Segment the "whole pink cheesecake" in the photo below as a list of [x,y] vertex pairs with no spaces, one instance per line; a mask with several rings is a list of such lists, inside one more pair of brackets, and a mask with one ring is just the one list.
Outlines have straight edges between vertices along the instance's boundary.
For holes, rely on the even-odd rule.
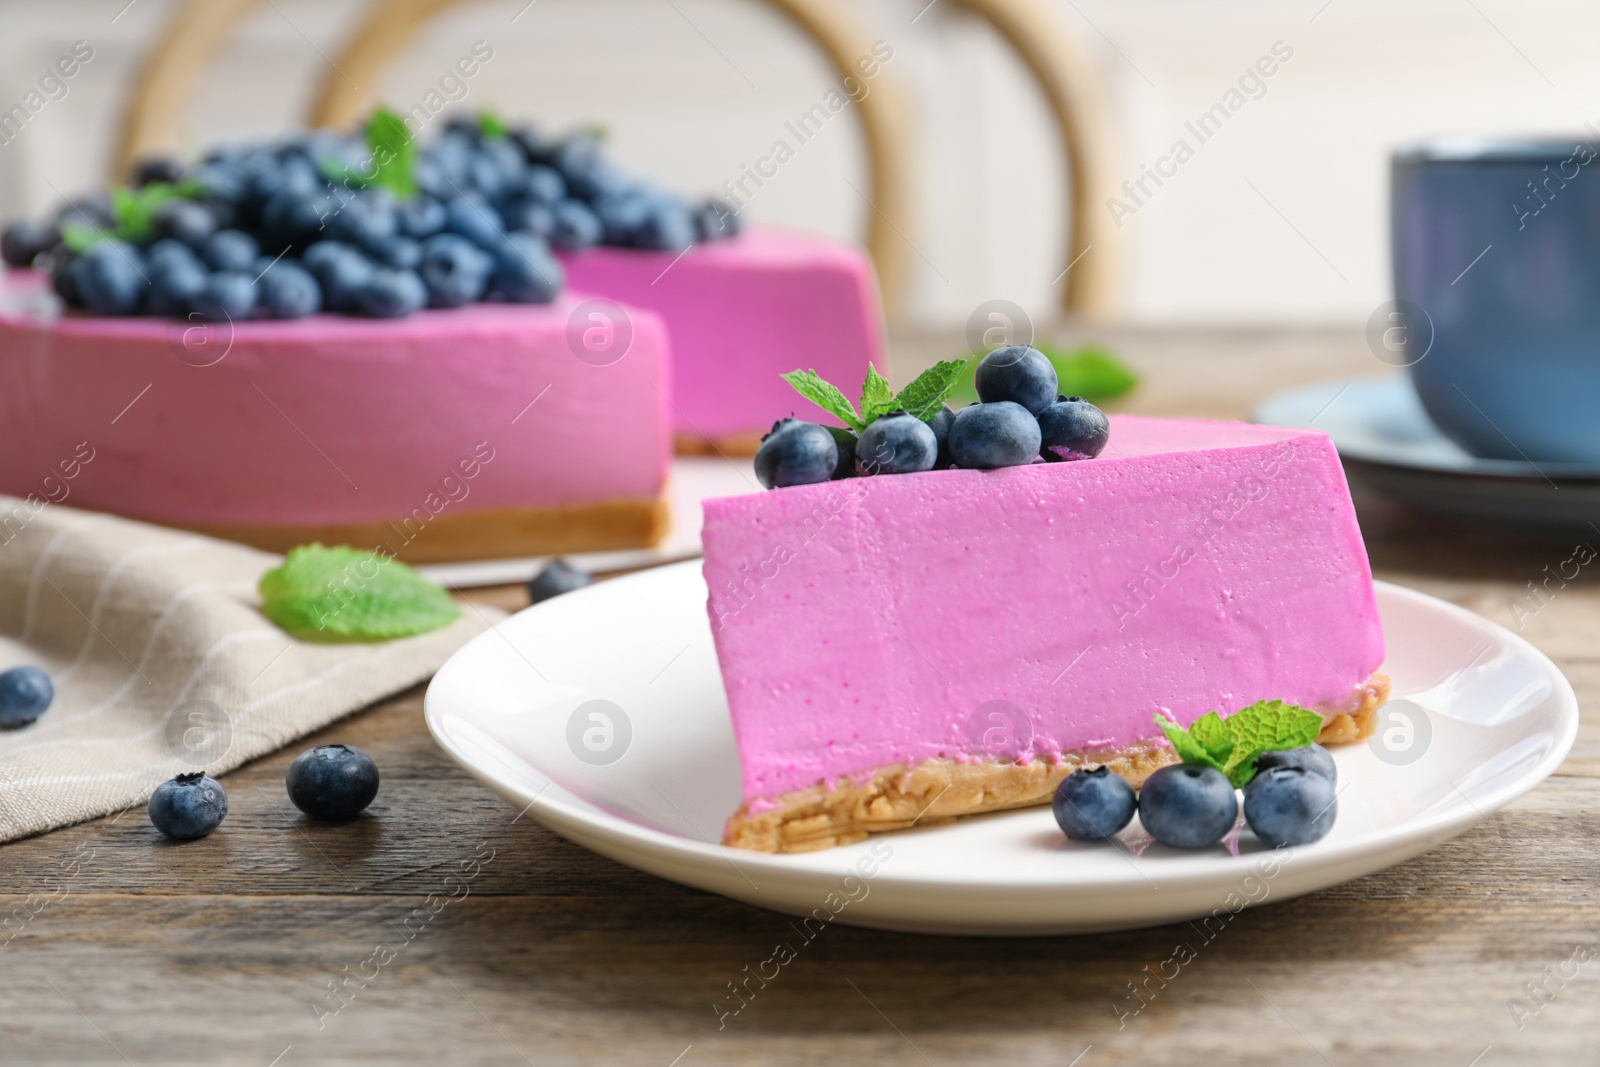
[[743,769],[744,804],[727,825],[727,843],[771,851],[795,851],[860,840],[866,833],[1047,801],[1059,780],[1079,765],[1106,764],[1136,784],[1174,758],[1152,716],[1161,712],[1186,726],[1208,711],[1230,712],[1259,700],[1280,699],[1321,711],[1328,743],[1363,737],[1386,693],[1384,647],[1368,561],[1337,454],[1325,433],[1231,423],[1122,416],[1111,417],[1111,444],[1097,460],[848,479],[706,502],[703,538],[711,620]]
[[[388,321],[329,316],[215,326],[145,318],[58,317],[14,308],[0,313],[0,492],[52,500],[51,484],[65,485],[74,505],[224,536],[278,551],[313,540],[389,549],[405,560],[427,560],[538,554],[653,544],[665,534],[664,486],[671,455],[669,352],[664,324],[649,311],[633,310],[633,341],[623,358],[601,365],[578,357],[568,339],[569,317],[587,297],[567,292],[551,305],[479,304]],[[68,484],[60,481],[61,464],[87,455]]]
[[829,381],[861,382],[870,364],[886,371],[878,293],[872,265],[859,248],[823,237],[760,227],[728,240],[697,244],[683,254],[600,247],[562,256],[569,283],[577,289],[661,314],[671,334],[674,360],[673,418],[680,451],[719,450],[750,454],[778,415],[794,413],[808,420],[822,415],[777,376],[784,372],[811,367]]

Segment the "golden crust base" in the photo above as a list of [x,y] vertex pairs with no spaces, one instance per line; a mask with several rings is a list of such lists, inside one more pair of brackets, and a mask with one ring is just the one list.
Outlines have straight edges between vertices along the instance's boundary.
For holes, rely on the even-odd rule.
[[414,563],[530,556],[648,547],[659,543],[668,532],[669,512],[665,499],[623,498],[594,504],[548,508],[510,508],[431,514],[426,511],[384,522],[299,526],[255,524],[233,525],[180,524],[185,529],[279,553],[313,541],[385,551],[385,545],[401,560]]
[[674,440],[675,451],[678,455],[703,456],[749,457],[755,455],[760,445],[764,431],[724,435],[710,438],[692,434],[678,433]]
[[[1121,749],[1065,752],[1058,762],[1000,763],[984,760],[961,762],[943,758],[928,759],[908,769],[902,763],[877,769],[865,782],[842,778],[831,790],[820,784],[775,798],[771,809],[752,812],[747,802],[727,822],[723,844],[764,852],[802,852],[858,842],[873,833],[948,822],[959,816],[1012,809],[1047,803],[1061,780],[1080,767],[1105,765],[1137,787],[1159,768],[1178,761],[1165,742],[1141,742]],[[1390,685],[1387,675],[1375,674],[1352,694],[1353,709],[1326,713],[1320,744],[1343,744],[1371,736],[1378,708],[1387,699]]]

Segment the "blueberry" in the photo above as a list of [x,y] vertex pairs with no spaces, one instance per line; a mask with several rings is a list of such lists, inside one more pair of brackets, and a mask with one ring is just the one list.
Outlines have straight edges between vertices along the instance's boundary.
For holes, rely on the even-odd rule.
[[78,287],[79,257],[73,255],[63,247],[59,247],[52,255],[50,270],[52,288],[67,305],[73,307],[84,307],[84,299]]
[[251,275],[241,272],[217,272],[208,276],[203,287],[190,301],[189,310],[203,319],[210,321],[242,322],[248,319],[255,309],[258,299],[257,289]]
[[593,209],[601,224],[604,244],[617,247],[632,247],[636,236],[644,225],[654,206],[649,198],[635,194],[602,197],[594,202]]
[[191,248],[201,249],[216,230],[216,220],[213,213],[196,201],[184,199],[175,199],[162,204],[153,215],[151,222],[151,231],[157,239],[166,238],[176,240]]
[[1069,397],[1061,396],[1037,415],[1041,431],[1041,453],[1048,462],[1094,458],[1103,450],[1109,438],[1109,421],[1101,409],[1078,396]]
[[53,247],[59,239],[59,234],[55,226],[24,220],[8,224],[0,235],[0,257],[8,266],[25,268],[31,266],[36,258]]
[[588,248],[600,243],[604,233],[602,223],[596,214],[583,202],[569,199],[557,203],[553,210],[553,226],[549,241],[556,247],[568,251]]
[[824,426],[785,418],[775,424],[772,431],[764,437],[755,457],[754,464],[758,480],[768,489],[830,481],[838,463],[838,448],[833,436]]
[[416,240],[404,236],[394,235],[372,247],[373,255],[380,264],[395,269],[414,270],[420,266],[422,259],[422,245]]
[[400,233],[415,240],[421,240],[440,232],[446,226],[447,214],[444,203],[427,195],[420,195],[410,200],[400,203],[396,209],[396,218]]
[[1274,847],[1312,843],[1326,836],[1332,827],[1337,815],[1336,789],[1332,779],[1303,767],[1277,766],[1258,773],[1245,788],[1244,811],[1248,825],[1265,844]]
[[147,810],[152,823],[160,833],[173,840],[194,840],[207,836],[220,825],[228,811],[227,796],[220,783],[201,772],[180,775],[158,786],[150,797]]
[[58,226],[66,223],[87,226],[97,230],[108,231],[116,229],[117,223],[108,195],[102,193],[83,196],[67,202],[58,209],[52,221]]
[[455,197],[446,204],[446,230],[465,236],[483,249],[495,250],[504,237],[502,220],[495,208],[475,195]]
[[44,670],[31,666],[19,666],[0,672],[0,728],[12,729],[33,723],[49,708],[54,696],[53,684]]
[[504,223],[508,232],[524,232],[547,240],[552,234],[555,226],[555,215],[550,207],[525,197],[517,197],[507,202],[502,208]]
[[148,257],[148,272],[151,282],[144,309],[151,314],[166,316],[180,315],[187,311],[206,285],[209,275],[203,264],[191,253],[186,257],[176,254],[158,256],[153,254]]
[[1036,416],[1055,400],[1057,393],[1057,374],[1049,359],[1039,350],[1023,345],[1013,345],[996,349],[985,356],[978,365],[975,374],[976,390],[982,402],[1011,401],[1019,404]]
[[487,254],[467,239],[456,234],[446,232],[429,238],[422,244],[422,259],[419,271],[428,292],[430,306],[437,308],[459,307],[480,299],[486,290],[494,263]]
[[297,319],[316,314],[322,307],[322,293],[320,285],[308,271],[293,262],[281,261],[265,270],[256,283],[260,307],[266,316],[277,319]]
[[203,258],[212,269],[221,272],[243,273],[251,271],[262,250],[256,240],[248,234],[238,230],[224,230],[216,233],[206,240],[202,249]]
[[856,450],[859,440],[856,434],[846,428],[829,426],[824,428],[833,436],[838,453],[838,459],[831,479],[851,478],[856,476]]
[[368,316],[380,318],[397,318],[406,316],[427,306],[428,291],[421,278],[415,271],[378,268],[373,270],[366,283],[357,291],[356,302],[362,312]]
[[150,267],[159,267],[165,263],[180,263],[206,271],[206,265],[197,252],[187,244],[172,238],[161,238],[152,243],[144,252],[146,261]]
[[933,431],[938,445],[938,452],[934,469],[948,469],[951,465],[948,443],[949,432],[955,418],[955,411],[947,404],[942,404],[940,409],[928,420],[928,424]]
[[493,291],[502,298],[521,303],[549,303],[558,296],[564,283],[564,271],[544,240],[524,234],[513,234],[502,237],[498,247],[492,285]]
[[1029,464],[1038,456],[1041,438],[1038,420],[1021,405],[1008,400],[967,406],[954,414],[948,431],[947,444],[951,462],[962,468],[988,469]]
[[231,205],[236,204],[246,196],[246,180],[235,165],[213,161],[202,166],[195,172],[194,179],[202,189],[202,198],[209,203],[225,202]]
[[526,159],[532,164],[545,165],[549,160],[554,147],[538,130],[531,126],[524,125],[510,130],[509,139],[522,150]]
[[520,191],[535,202],[551,206],[565,199],[568,195],[566,181],[556,169],[544,165],[534,165],[527,168],[520,183]]
[[1220,841],[1237,822],[1238,804],[1233,786],[1221,772],[1212,767],[1189,764],[1162,767],[1148,778],[1139,793],[1138,810],[1143,828],[1162,844],[1185,848],[1203,848]]
[[920,419],[903,411],[895,411],[876,418],[861,434],[855,448],[855,470],[859,475],[911,473],[932,470],[937,456],[938,443],[933,430]]
[[1323,746],[1314,743],[1300,748],[1262,753],[1257,762],[1256,769],[1258,774],[1275,767],[1297,767],[1323,776],[1337,784],[1337,770],[1332,756]]
[[341,744],[317,745],[295,759],[287,772],[286,783],[289,799],[305,814],[320,821],[341,822],[354,819],[369,805],[379,789],[379,773],[371,759],[358,750]]
[[590,573],[561,559],[554,559],[538,572],[527,584],[530,603],[535,604],[551,598],[593,584],[593,578]]
[[75,261],[73,271],[77,289],[85,305],[99,315],[132,315],[140,309],[150,284],[142,256],[135,248],[120,241],[106,240],[96,244]]
[[741,228],[740,215],[723,201],[713,198],[697,206],[692,212],[697,240],[705,242],[729,238],[737,235]]
[[261,213],[260,228],[261,239],[269,247],[303,249],[324,238],[326,224],[341,208],[341,202],[333,196],[285,188],[267,201]]
[[1056,787],[1052,803],[1054,817],[1065,835],[1073,840],[1102,840],[1113,836],[1129,824],[1138,805],[1134,789],[1120,776],[1103,766],[1090,769],[1076,769]]
[[376,268],[368,258],[351,246],[338,242],[318,242],[308,248],[302,258],[302,263],[313,275],[322,286],[324,307],[332,311],[349,312],[357,308],[357,296],[366,285]]
[[357,192],[326,220],[325,230],[327,238],[343,241],[376,252],[385,242],[399,234],[399,222],[393,198],[386,190],[372,189]]
[[185,167],[182,163],[174,159],[166,157],[154,157],[141,160],[136,163],[131,184],[137,189],[155,183],[175,184],[183,179]]
[[632,234],[632,245],[640,249],[679,252],[695,243],[696,229],[692,216],[682,205],[670,202],[657,202],[652,205]]

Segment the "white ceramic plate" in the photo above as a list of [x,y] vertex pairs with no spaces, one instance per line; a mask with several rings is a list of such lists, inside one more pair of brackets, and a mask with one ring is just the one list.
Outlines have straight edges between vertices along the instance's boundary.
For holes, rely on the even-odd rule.
[[1316,844],[1274,853],[1245,831],[1235,856],[1222,846],[1191,853],[1150,844],[1135,822],[1115,845],[1070,843],[1059,832],[1047,807],[1001,813],[871,838],[858,845],[799,855],[768,855],[719,846],[722,823],[740,804],[740,776],[728,711],[704,607],[706,592],[697,561],[646,571],[553,599],[514,616],[469,643],[438,672],[426,695],[426,718],[436,740],[463,766],[541,823],[594,851],[652,874],[815,921],[941,933],[1022,935],[1128,928],[1197,918],[1314,891],[1394,865],[1460,833],[1551,774],[1575,738],[1579,714],[1572,688],[1552,663],[1524,640],[1462,609],[1392,585],[1378,587],[1399,719],[1387,720],[1374,742],[1339,749],[1340,811],[1333,833]]

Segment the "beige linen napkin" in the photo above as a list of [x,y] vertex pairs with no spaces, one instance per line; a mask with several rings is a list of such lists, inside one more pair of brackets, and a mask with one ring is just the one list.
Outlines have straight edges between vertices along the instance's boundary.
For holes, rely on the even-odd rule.
[[313,644],[292,639],[258,612],[257,580],[281,558],[247,547],[110,516],[0,496],[0,669],[31,663],[48,671],[56,688],[54,704],[35,724],[0,732],[0,842],[116,812],[145,800],[156,785],[181,772],[203,770],[215,776],[287,744],[347,714],[428,678],[465,642],[504,614],[471,605],[450,627],[420,636],[373,644]]

